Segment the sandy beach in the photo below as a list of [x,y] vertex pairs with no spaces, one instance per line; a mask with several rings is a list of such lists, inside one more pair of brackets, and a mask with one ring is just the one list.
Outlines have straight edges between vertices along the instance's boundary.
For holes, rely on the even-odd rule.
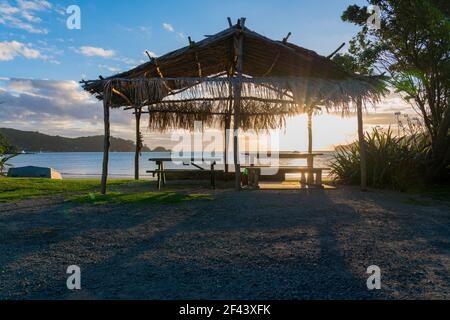
[[[450,289],[448,278],[450,267],[450,220],[448,203],[399,193],[376,191],[362,193],[351,187],[341,187],[335,190],[257,191],[236,192],[226,189],[213,191],[189,186],[189,193],[211,193],[212,200],[192,201],[175,204],[107,204],[99,206],[69,202],[60,196],[0,204],[0,299],[270,299],[450,299]],[[80,265],[82,290],[70,292],[66,286],[66,270],[69,265]],[[380,266],[382,274],[382,290],[368,291],[366,268],[372,265]]]

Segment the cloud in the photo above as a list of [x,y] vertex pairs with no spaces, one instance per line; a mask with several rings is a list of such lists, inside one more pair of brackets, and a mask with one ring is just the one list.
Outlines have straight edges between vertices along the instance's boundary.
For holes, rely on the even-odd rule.
[[13,41],[9,42],[5,41],[0,43],[0,61],[9,61],[14,60],[17,56],[21,56],[27,59],[41,59],[46,60],[47,56],[43,55],[39,50],[31,48],[31,46],[17,41]]
[[23,12],[22,16],[28,21],[31,22],[39,23],[43,20],[41,18],[34,16],[27,12]]
[[126,58],[118,58],[117,61],[119,61],[128,65],[133,65],[133,66],[137,64],[137,61],[135,59],[124,57]]
[[174,32],[175,31],[174,27],[171,24],[167,23],[163,23],[162,25],[165,30],[170,32]]
[[51,3],[45,0],[17,0],[17,2],[19,6],[22,10],[41,11],[49,9],[53,8],[52,7]]
[[147,35],[147,36],[151,36],[151,28],[149,27],[143,26],[141,26],[138,28],[140,32]]
[[183,32],[176,31],[173,25],[168,23],[163,23],[162,25],[165,30],[172,33],[175,33],[179,40],[184,40],[186,36],[185,35]]
[[[0,101],[4,102],[0,107],[1,120],[0,127],[9,127],[24,130],[39,131],[47,133],[71,136],[81,136],[97,134],[102,134],[103,124],[103,113],[102,104],[82,89],[76,81],[57,81],[33,79],[11,78],[1,78],[0,83]],[[133,137],[132,113],[127,115],[125,111],[112,110],[111,119],[114,125],[113,132],[123,132],[124,136],[129,138]]]
[[122,70],[119,68],[106,65],[101,64],[97,67],[99,67],[99,69],[104,70],[108,70],[108,71],[117,73],[118,72]]
[[[0,94],[1,100],[5,102],[0,108],[4,110],[0,111],[9,119],[23,119],[35,117],[37,119],[44,120],[50,118],[68,118],[75,117],[79,119],[89,119],[90,109],[96,104],[89,95],[80,89],[79,85],[74,81],[59,81],[39,80],[12,78],[7,81],[3,81],[3,92]],[[13,109],[16,115],[11,115]]]
[[12,6],[7,1],[0,3],[0,24],[13,28],[24,30],[30,33],[41,34],[47,34],[48,30],[37,25],[42,22],[41,18],[37,16],[37,13],[52,10],[52,4],[45,0],[16,0],[16,6]]
[[88,46],[84,46],[79,48],[78,52],[84,55],[89,57],[94,56],[106,58],[110,58],[116,55],[114,50],[109,50],[97,47]]

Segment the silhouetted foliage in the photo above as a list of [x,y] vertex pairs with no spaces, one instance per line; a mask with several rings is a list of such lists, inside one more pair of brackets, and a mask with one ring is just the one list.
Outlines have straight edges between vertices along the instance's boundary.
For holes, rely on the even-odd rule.
[[[366,145],[367,167],[367,173],[368,185],[377,188],[389,188],[395,190],[404,191],[412,188],[419,187],[425,183],[425,171],[430,144],[429,140],[426,135],[421,134],[399,137],[394,136],[391,129],[385,131],[375,128],[372,133],[366,133],[365,137]],[[335,158],[332,166],[332,174],[335,180],[340,183],[351,184],[358,184],[360,181],[360,150],[359,145],[356,141],[355,143],[337,148]]]
[[333,59],[342,65],[347,70],[364,74],[382,73],[390,77],[390,83],[394,89],[402,95],[404,99],[412,105],[423,118],[423,122],[431,139],[431,148],[427,158],[426,175],[428,181],[440,181],[448,179],[450,158],[450,137],[449,133],[450,115],[449,107],[450,96],[450,1],[444,0],[369,0],[367,4],[380,6],[381,29],[369,29],[366,23],[369,16],[366,6],[361,7],[357,5],[349,6],[342,16],[342,20],[361,26],[360,32],[351,40],[348,54],[338,55]]
[[7,167],[12,165],[7,162],[11,159],[17,155],[16,152],[16,148],[12,146],[6,138],[0,133],[0,175],[1,177],[4,173]]

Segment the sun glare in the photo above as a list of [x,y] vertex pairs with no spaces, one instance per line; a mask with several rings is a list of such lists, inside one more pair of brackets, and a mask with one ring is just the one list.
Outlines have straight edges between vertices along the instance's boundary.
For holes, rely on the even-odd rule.
[[[342,117],[339,115],[321,114],[313,116],[313,150],[334,150],[335,146],[352,142],[356,138],[357,126],[357,120],[353,117]],[[280,138],[280,150],[293,150],[304,151],[308,149],[308,140],[307,119],[307,115],[301,115],[287,119],[286,125],[286,129],[282,131]]]

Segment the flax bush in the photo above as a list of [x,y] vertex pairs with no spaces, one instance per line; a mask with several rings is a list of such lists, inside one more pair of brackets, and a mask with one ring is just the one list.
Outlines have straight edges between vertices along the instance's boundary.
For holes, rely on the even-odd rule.
[[[367,160],[367,178],[369,186],[377,188],[385,188],[402,191],[421,186],[425,183],[425,165],[428,152],[430,152],[430,143],[428,138],[422,134],[416,134],[408,136],[396,137],[390,129],[386,130],[376,128],[370,133],[366,133],[365,137]],[[358,141],[346,146],[342,146],[338,148],[333,162],[331,168],[331,172],[333,177],[336,182],[344,184],[358,184],[360,181],[360,149]]]

